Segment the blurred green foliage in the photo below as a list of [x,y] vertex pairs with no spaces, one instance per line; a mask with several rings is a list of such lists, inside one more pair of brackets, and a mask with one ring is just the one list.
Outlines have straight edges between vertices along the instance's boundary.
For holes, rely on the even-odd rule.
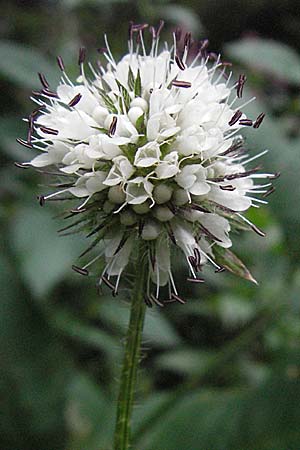
[[208,37],[216,51],[222,51],[234,64],[234,78],[241,72],[247,73],[246,96],[257,96],[257,101],[248,106],[248,113],[253,117],[263,110],[268,115],[260,130],[248,132],[248,145],[253,152],[270,149],[263,162],[267,170],[283,172],[268,207],[251,211],[251,218],[268,233],[264,239],[252,234],[235,236],[235,252],[244,260],[259,283],[258,288],[229,274],[216,274],[206,269],[207,284],[192,290],[184,284],[185,273],[180,259],[176,275],[189,303],[148,312],[144,336],[144,352],[134,420],[134,448],[141,450],[295,450],[300,448],[300,261],[300,191],[299,184],[300,162],[300,96],[300,6],[298,1],[260,0],[245,2],[234,0],[141,1],[61,0],[19,1],[2,2],[0,24],[1,135],[0,222],[1,238],[0,271],[1,298],[0,305],[1,362],[0,371],[1,395],[0,448],[6,450],[111,450],[117,385],[124,333],[128,319],[128,291],[115,299],[106,294],[97,295],[93,279],[82,278],[70,271],[71,264],[85,247],[84,237],[58,237],[56,230],[62,226],[55,207],[40,208],[34,198],[42,191],[42,178],[30,171],[17,171],[12,162],[32,158],[31,152],[16,145],[15,138],[26,133],[21,118],[27,116],[32,106],[27,99],[31,89],[38,86],[37,72],[44,72],[54,86],[59,75],[55,65],[55,55],[62,54],[71,74],[76,75],[77,48],[85,44],[93,61],[96,54],[94,48],[102,46],[102,33],[107,32],[114,52],[120,56],[126,49],[126,29],[129,20],[155,22],[162,18],[166,19],[165,36],[177,25],[192,31],[196,38]]

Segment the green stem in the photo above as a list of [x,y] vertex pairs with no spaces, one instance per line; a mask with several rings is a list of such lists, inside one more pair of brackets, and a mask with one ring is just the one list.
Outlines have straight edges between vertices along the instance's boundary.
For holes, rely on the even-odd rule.
[[143,251],[143,247],[140,243],[138,250],[136,268],[136,277],[131,300],[130,320],[126,338],[125,351],[121,376],[117,410],[114,447],[115,450],[128,450],[130,445],[131,423],[131,418],[133,406],[135,388],[137,377],[137,371],[139,363],[142,335],[146,306],[144,300],[147,271],[147,262]]

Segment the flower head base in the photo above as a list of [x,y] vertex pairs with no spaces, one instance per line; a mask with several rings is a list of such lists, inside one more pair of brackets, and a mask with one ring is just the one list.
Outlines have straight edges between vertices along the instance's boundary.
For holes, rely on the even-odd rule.
[[[44,76],[40,75],[43,88],[32,97],[39,106],[30,117],[27,141],[18,139],[21,144],[37,149],[40,153],[27,164],[39,169],[47,167],[46,171],[62,181],[55,192],[40,197],[41,204],[50,199],[62,200],[70,197],[80,201],[70,214],[77,218],[73,225],[95,237],[90,249],[95,248],[96,256],[82,268],[73,267],[82,274],[88,274],[87,268],[101,258],[105,261],[100,279],[117,293],[121,275],[129,262],[137,239],[144,241],[149,263],[147,304],[160,303],[160,286],[169,285],[169,301],[181,301],[172,273],[170,254],[173,246],[179,247],[185,256],[189,272],[188,281],[203,282],[199,275],[203,265],[208,261],[219,271],[226,267],[231,271],[238,260],[228,249],[231,245],[229,230],[251,228],[263,235],[243,214],[252,206],[256,207],[267,201],[257,198],[257,194],[267,195],[272,189],[270,180],[275,174],[260,174],[257,167],[248,169],[248,164],[261,155],[250,158],[245,155],[240,130],[246,126],[258,127],[264,118],[262,114],[254,121],[247,118],[235,104],[242,94],[246,76],[241,75],[237,83],[230,84],[231,74],[226,74],[227,64],[206,51],[207,41],[202,41],[194,58],[190,59],[191,39],[189,33],[182,39],[177,31],[174,35],[172,48],[158,52],[161,24],[157,30],[150,26],[152,45],[148,55],[145,49],[143,35],[145,25],[130,25],[129,52],[119,62],[115,61],[108,47],[102,50],[102,58],[106,60],[107,65],[99,64],[98,72],[89,64],[92,80],[85,74],[84,49],[79,52],[80,75],[75,84],[67,77],[62,60],[58,58],[59,67],[62,71],[61,84],[52,92]],[[254,185],[255,180],[267,178],[262,185]],[[243,274],[250,279],[250,274],[245,269]]]

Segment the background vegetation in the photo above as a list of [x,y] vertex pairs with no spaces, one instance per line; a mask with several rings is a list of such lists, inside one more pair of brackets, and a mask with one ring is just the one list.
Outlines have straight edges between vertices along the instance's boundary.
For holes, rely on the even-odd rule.
[[1,2],[0,34],[1,132],[0,221],[1,238],[0,271],[1,396],[0,447],[4,450],[106,450],[111,448],[116,389],[122,351],[122,340],[128,317],[127,292],[115,299],[106,292],[99,297],[92,279],[83,278],[71,271],[70,267],[85,246],[84,237],[58,237],[56,230],[62,226],[61,219],[54,218],[60,209],[48,205],[41,210],[35,198],[43,190],[41,177],[30,171],[16,169],[12,162],[32,159],[32,152],[18,146],[14,138],[25,136],[25,126],[21,119],[29,114],[33,106],[28,99],[31,90],[39,86],[36,72],[43,72],[54,86],[59,76],[54,56],[62,55],[71,74],[76,75],[78,47],[87,46],[89,59],[96,60],[96,48],[103,45],[103,33],[107,31],[114,54],[120,55],[126,50],[128,21],[156,23],[161,17],[166,20],[165,36],[178,25],[193,32],[195,38],[209,37],[213,51],[221,51],[227,59],[235,63],[235,76],[247,72],[246,96],[256,95],[258,100],[247,109],[252,116],[263,111],[268,114],[263,126],[247,135],[248,147],[257,153],[266,148],[270,149],[263,162],[267,170],[283,172],[269,206],[251,212],[251,218],[268,233],[266,239],[253,234],[235,236],[235,249],[259,281],[258,287],[227,274],[216,274],[207,269],[205,286],[192,290],[184,284],[184,268],[179,259],[176,276],[185,291],[186,305],[171,305],[163,309],[148,312],[145,331],[144,352],[134,424],[134,448],[142,450],[295,450],[300,448],[300,269],[299,263],[300,237],[299,189],[300,151],[300,5],[298,0],[189,0],[172,3],[166,0],[121,1],[113,0],[16,0]]

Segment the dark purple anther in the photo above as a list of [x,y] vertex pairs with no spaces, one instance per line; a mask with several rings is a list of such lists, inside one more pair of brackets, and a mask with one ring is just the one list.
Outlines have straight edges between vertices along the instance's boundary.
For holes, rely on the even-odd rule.
[[271,186],[273,187],[269,187],[271,188],[266,191],[268,192],[266,192],[261,196],[264,198],[268,197],[270,195],[276,191],[274,190],[276,190],[274,186]]
[[253,128],[257,129],[257,127],[258,129],[264,119],[265,115],[266,114],[262,113],[260,114],[259,115],[255,121],[253,125]]
[[177,55],[175,55],[175,61],[180,70],[185,70],[186,68],[183,62],[179,56]]
[[229,126],[232,126],[237,123],[240,118],[242,115],[242,111],[238,110],[237,110],[228,123]]
[[172,83],[173,86],[178,87],[185,88],[189,88],[193,85],[189,82],[185,81],[173,80]]
[[31,148],[29,149],[33,148],[33,144],[32,146],[31,142],[28,142],[20,138],[17,138],[16,141],[21,145],[27,148]]
[[59,68],[63,73],[65,70],[65,68],[63,60],[61,56],[57,56],[57,63],[59,67]]
[[38,73],[39,78],[42,85],[45,89],[49,89],[50,86],[47,80],[46,79],[44,74],[40,73]]
[[243,90],[247,77],[243,74],[242,73],[239,77],[237,85],[237,96],[238,98],[242,98]]
[[81,65],[84,63],[86,55],[86,49],[83,47],[82,46],[79,50],[79,53],[78,64]]
[[59,131],[51,128],[50,127],[40,126],[40,129],[43,133],[51,135],[58,135]]
[[45,197],[42,195],[38,196],[37,198],[39,201],[40,206],[44,206],[45,204]]
[[253,125],[253,121],[250,119],[241,119],[239,122],[240,125],[247,126],[251,126]]
[[72,265],[72,270],[73,270],[78,273],[84,276],[88,276],[89,274],[88,270],[81,268],[75,265]]
[[82,96],[79,92],[68,104],[69,107],[73,107],[78,104],[80,100],[82,97]]
[[115,134],[117,125],[117,117],[115,117],[117,116],[113,117],[111,124],[109,128],[109,133],[111,136]]

